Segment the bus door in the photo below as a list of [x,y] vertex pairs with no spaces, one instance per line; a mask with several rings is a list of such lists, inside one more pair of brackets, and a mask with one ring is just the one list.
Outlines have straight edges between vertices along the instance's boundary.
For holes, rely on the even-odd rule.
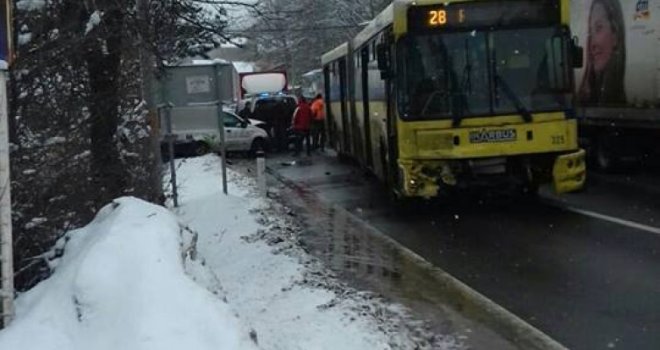
[[371,136],[371,122],[370,117],[369,94],[369,71],[369,46],[362,49],[360,55],[361,65],[361,73],[359,78],[362,80],[362,93],[363,115],[362,115],[365,131],[364,130],[365,146],[365,155],[366,153],[365,163],[366,167],[373,169],[373,152]]
[[[393,84],[392,77],[385,78],[385,95],[387,110],[387,140],[388,160],[387,179],[393,186],[398,183],[398,167],[399,147],[397,127],[397,116],[395,99],[396,93],[395,88],[395,84]],[[388,57],[391,73],[392,75],[396,71],[395,62],[395,47],[393,44],[393,34],[389,31],[382,35],[381,42],[388,47]]]
[[332,111],[333,93],[331,83],[332,76],[331,71],[330,65],[326,65],[323,70],[324,78],[324,93],[326,112],[326,128],[325,126],[326,137],[328,144],[331,148],[336,148],[337,144],[336,133],[336,122],[335,117]]
[[341,107],[341,120],[342,144],[341,151],[346,154],[351,154],[350,129],[350,125],[348,116],[347,99],[348,92],[347,89],[348,85],[347,76],[347,62],[345,58],[342,58],[339,62],[340,95]]

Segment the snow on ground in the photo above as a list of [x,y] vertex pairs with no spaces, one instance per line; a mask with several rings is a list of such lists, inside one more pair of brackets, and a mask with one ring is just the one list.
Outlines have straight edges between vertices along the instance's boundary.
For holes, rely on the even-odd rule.
[[16,4],[17,9],[24,11],[40,10],[44,8],[46,5],[46,1],[44,0],[19,0]]
[[69,232],[53,250],[64,251],[63,257],[52,261],[53,275],[17,299],[17,314],[13,323],[0,333],[0,349],[17,350],[116,350],[223,350],[368,349],[464,349],[453,337],[430,334],[421,322],[413,320],[402,307],[390,304],[368,292],[356,291],[343,284],[326,268],[302,249],[297,238],[302,230],[282,205],[254,194],[254,180],[229,169],[230,195],[222,195],[220,160],[216,155],[177,161],[181,207],[172,211],[132,198],[120,198],[101,210],[92,223],[81,229]]
[[401,307],[384,302],[368,292],[355,291],[339,282],[334,275],[319,262],[305,253],[296,239],[299,228],[283,207],[268,199],[263,199],[254,193],[254,180],[229,169],[229,196],[221,194],[221,171],[219,157],[211,156],[183,160],[177,163],[181,207],[177,210],[183,223],[198,234],[199,256],[213,274],[213,278],[201,277],[197,280],[211,290],[219,290],[257,340],[261,349],[426,349],[462,349],[462,345],[453,338],[434,335],[426,332],[422,323],[409,318]]
[[182,262],[182,232],[176,217],[166,209],[132,198],[121,198],[102,209],[91,224],[66,236],[65,253],[60,260],[54,261],[55,271],[51,277],[17,299],[17,317],[10,327],[0,333],[0,349],[7,350],[91,350],[115,349],[130,350],[167,350],[192,349],[207,350],[230,349],[256,349],[248,331],[240,328],[241,323],[225,303],[193,281],[185,273]]

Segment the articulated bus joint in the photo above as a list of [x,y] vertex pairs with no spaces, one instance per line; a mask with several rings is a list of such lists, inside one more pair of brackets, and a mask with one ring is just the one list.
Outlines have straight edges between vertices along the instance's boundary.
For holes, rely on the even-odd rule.
[[553,180],[555,192],[560,194],[579,190],[583,188],[586,180],[586,165],[585,160],[586,154],[585,150],[582,149],[576,152],[558,156],[555,160],[553,168]]

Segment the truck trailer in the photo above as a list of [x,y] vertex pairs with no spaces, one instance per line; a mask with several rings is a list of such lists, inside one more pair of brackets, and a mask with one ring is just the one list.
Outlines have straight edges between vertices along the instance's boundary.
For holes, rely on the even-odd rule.
[[571,0],[571,26],[579,44],[585,48],[583,68],[576,71],[577,116],[579,121],[581,141],[589,153],[589,158],[593,165],[607,171],[635,168],[660,154],[660,35],[660,1],[638,0]]

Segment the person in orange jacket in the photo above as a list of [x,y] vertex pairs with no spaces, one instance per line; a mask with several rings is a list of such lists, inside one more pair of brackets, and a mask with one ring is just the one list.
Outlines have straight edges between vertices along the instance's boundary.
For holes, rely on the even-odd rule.
[[312,123],[311,127],[312,133],[312,140],[313,148],[316,149],[320,148],[321,151],[324,151],[325,141],[325,120],[326,114],[325,109],[325,105],[322,94],[318,94],[313,101],[311,106],[312,116]]
[[303,141],[306,141],[307,155],[311,156],[310,133],[310,128],[312,116],[312,112],[310,106],[302,95],[299,99],[298,105],[293,116],[292,127],[293,131],[296,135],[295,150],[294,156],[298,156],[302,150]]

